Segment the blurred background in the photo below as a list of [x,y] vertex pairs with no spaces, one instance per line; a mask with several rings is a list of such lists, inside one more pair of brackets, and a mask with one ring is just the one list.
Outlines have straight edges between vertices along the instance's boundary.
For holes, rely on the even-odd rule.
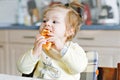
[[[52,4],[57,3],[61,3],[65,4],[70,2],[73,1],[77,1],[83,4],[84,6],[84,11],[83,9],[84,15],[83,14],[84,19],[84,22],[80,29],[81,29],[78,33],[73,41],[77,42],[85,51],[90,51],[97,52],[98,54],[98,68],[102,67],[104,69],[105,66],[105,72],[103,71],[105,73],[99,73],[103,75],[99,80],[116,80],[116,75],[119,71],[116,72],[116,69],[119,70],[117,67],[117,64],[120,63],[120,0],[0,0],[0,74],[18,75],[21,76],[21,74],[18,70],[16,64],[20,56],[22,56],[25,52],[33,47],[36,34],[40,34],[38,32],[42,19],[43,14],[42,14],[44,9]],[[120,80],[120,75],[118,79],[119,80]],[[111,69],[113,70],[115,71],[111,71]]]
[[[0,0],[0,24],[22,24],[26,25],[30,26],[28,25],[33,25],[38,22],[42,19],[42,13],[44,8],[48,6],[52,3],[55,2],[68,3],[74,0]],[[120,0],[110,0],[112,1],[106,0],[76,0],[85,5],[84,10],[85,23],[86,25],[99,24],[112,24],[116,25],[120,24]]]

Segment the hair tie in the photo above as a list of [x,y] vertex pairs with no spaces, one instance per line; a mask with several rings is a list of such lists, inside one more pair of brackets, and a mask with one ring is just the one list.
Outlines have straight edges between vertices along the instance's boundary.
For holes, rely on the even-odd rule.
[[78,7],[74,7],[72,6],[68,3],[65,4],[65,5],[67,8],[70,7],[76,11],[82,19],[83,16],[83,9]]
[[78,12],[80,17],[82,17],[83,19],[84,11],[82,8],[79,8]]
[[68,3],[66,3],[65,6],[68,7],[71,5]]

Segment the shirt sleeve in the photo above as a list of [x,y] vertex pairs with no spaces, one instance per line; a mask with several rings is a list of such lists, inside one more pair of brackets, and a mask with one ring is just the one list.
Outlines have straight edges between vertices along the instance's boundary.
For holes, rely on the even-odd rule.
[[37,57],[33,56],[32,51],[32,49],[30,50],[26,53],[18,60],[17,65],[18,70],[22,73],[28,74],[32,72],[36,64],[39,59]]
[[87,59],[85,51],[76,43],[71,42],[70,46],[69,46],[67,51],[64,56],[63,55],[62,61],[68,69],[70,74],[76,74],[84,71],[87,65],[88,61],[88,59]]

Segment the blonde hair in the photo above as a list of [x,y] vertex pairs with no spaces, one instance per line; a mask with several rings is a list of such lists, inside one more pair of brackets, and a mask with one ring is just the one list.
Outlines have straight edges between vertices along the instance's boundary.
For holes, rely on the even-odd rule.
[[81,11],[83,9],[83,5],[78,2],[74,2],[76,1],[70,3],[63,5],[65,4],[60,4],[62,3],[52,5],[45,10],[44,13],[45,15],[48,11],[52,10],[57,7],[58,9],[58,7],[61,8],[68,10],[65,20],[66,25],[66,29],[68,29],[73,28],[75,33],[73,34],[75,35],[72,35],[68,36],[67,40],[72,40],[72,39],[76,34],[78,30],[79,30],[82,23],[82,19],[83,20],[81,15],[83,14],[81,13],[80,13],[76,10],[80,9]]

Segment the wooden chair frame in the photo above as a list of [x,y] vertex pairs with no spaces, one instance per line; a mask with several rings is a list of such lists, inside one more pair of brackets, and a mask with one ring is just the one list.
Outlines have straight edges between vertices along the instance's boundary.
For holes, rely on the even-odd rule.
[[98,79],[99,80],[120,80],[120,63],[118,63],[117,66],[117,68],[109,67],[98,67],[99,72]]

